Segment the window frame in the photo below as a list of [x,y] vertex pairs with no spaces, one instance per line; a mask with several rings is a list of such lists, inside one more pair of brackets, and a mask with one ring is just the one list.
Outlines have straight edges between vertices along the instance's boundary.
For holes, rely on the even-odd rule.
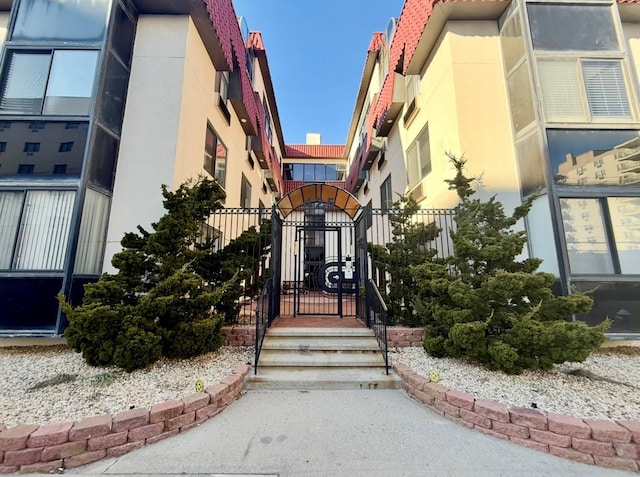
[[382,210],[388,210],[392,209],[393,205],[393,198],[392,179],[391,174],[388,174],[384,181],[380,184],[380,206]]
[[[416,137],[407,149],[406,154],[407,162],[406,166],[408,191],[412,189],[422,182],[433,170],[431,150],[431,143],[429,133],[428,123]],[[426,159],[421,156],[425,146],[422,142],[426,137],[426,149],[429,153]],[[414,150],[415,154],[416,170],[412,167],[411,162],[413,159]],[[422,172],[426,169],[428,169],[426,173]],[[416,173],[415,177],[411,176]]]

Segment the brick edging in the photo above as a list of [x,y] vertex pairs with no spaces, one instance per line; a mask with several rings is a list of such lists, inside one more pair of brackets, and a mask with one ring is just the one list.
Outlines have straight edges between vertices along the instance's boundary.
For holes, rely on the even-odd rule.
[[242,393],[244,379],[251,370],[250,365],[241,365],[219,383],[206,388],[204,392],[192,394],[179,400],[170,400],[153,405],[151,409],[136,408],[113,415],[94,416],[78,421],[39,425],[22,424],[6,429],[0,429],[0,475],[16,472],[29,473],[41,473],[54,472],[61,468],[74,468],[109,457],[116,457],[196,427],[219,413]]
[[412,397],[435,412],[470,428],[486,434],[524,446],[561,457],[589,464],[624,470],[640,471],[640,420],[582,420],[574,417],[550,413],[546,414],[536,409],[513,407],[494,401],[475,398],[472,394],[447,388],[441,384],[432,382],[427,378],[418,374],[406,365],[394,364],[394,368],[403,381],[403,389]]

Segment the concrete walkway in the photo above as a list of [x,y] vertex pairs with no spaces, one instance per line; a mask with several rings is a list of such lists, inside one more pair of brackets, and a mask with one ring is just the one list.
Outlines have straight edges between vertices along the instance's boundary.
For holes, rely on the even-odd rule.
[[64,474],[122,476],[196,475],[205,476],[226,475],[329,476],[536,476],[591,476],[595,477],[632,476],[636,473],[604,469],[574,462],[532,450],[479,433],[440,417],[409,398],[403,390],[357,390],[348,391],[251,391],[232,404],[222,413],[195,429],[117,458],[109,459],[76,469],[66,470]]

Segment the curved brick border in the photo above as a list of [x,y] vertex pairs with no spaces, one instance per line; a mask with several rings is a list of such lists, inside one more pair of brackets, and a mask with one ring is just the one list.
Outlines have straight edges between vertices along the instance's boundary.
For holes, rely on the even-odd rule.
[[27,473],[54,472],[58,469],[78,467],[108,457],[115,457],[196,427],[219,413],[242,393],[244,379],[250,371],[250,366],[244,365],[236,368],[231,375],[224,378],[217,384],[210,386],[202,393],[196,393],[179,400],[172,400],[159,403],[148,409],[142,408],[125,411],[112,416],[106,415],[87,418],[80,421],[40,425],[20,425],[4,430],[0,427],[0,474],[19,472]]
[[402,379],[404,390],[415,399],[435,412],[468,427],[498,438],[554,455],[584,463],[625,470],[638,471],[640,467],[640,421],[581,420],[574,417],[550,413],[546,414],[536,409],[513,407],[509,408],[504,404],[489,400],[477,399],[471,394],[456,390],[451,390],[420,375],[405,365],[395,363],[394,368]]

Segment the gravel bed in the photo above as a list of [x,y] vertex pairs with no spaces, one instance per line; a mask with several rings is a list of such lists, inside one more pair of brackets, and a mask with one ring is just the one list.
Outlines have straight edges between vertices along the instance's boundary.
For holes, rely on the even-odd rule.
[[[188,360],[161,360],[146,369],[125,373],[113,367],[91,367],[85,364],[81,356],[63,346],[24,348],[0,348],[0,423],[10,426],[22,423],[39,424],[77,420],[94,415],[113,414],[132,408],[148,408],[162,401],[181,398],[194,392],[196,380],[202,380],[205,387],[217,383],[239,365],[253,362],[253,347],[222,347],[216,352]],[[601,349],[583,363],[565,363],[548,372],[528,371],[516,376],[490,371],[464,360],[429,357],[422,348],[392,348],[389,353],[390,363],[403,363],[425,377],[433,370],[437,371],[444,386],[472,393],[478,398],[491,399],[512,406],[532,407],[533,402],[539,410],[592,419],[640,419],[640,349],[623,354]],[[629,384],[617,384],[566,374],[573,369],[583,369],[603,377]]]
[[[508,375],[501,372],[490,371],[464,360],[448,358],[432,358],[421,348],[393,348],[389,354],[390,362],[405,364],[421,375],[428,377],[431,370],[438,371],[441,385],[470,393],[477,397],[501,402],[509,406],[536,407],[542,411],[563,414],[585,419],[640,420],[640,349],[626,348],[626,354],[622,350],[604,349],[596,351],[584,363],[565,363],[558,365],[551,371],[526,371],[519,375]],[[598,376],[618,381],[626,384],[619,384],[566,374],[575,369],[586,370]]]
[[179,399],[195,392],[196,380],[202,380],[205,387],[215,384],[228,375],[238,366],[253,361],[253,347],[222,347],[218,351],[187,360],[171,360],[163,359],[143,370],[126,373],[114,367],[92,367],[87,365],[79,354],[63,346],[0,348],[0,423],[4,423],[7,427],[22,423],[40,424],[78,420],[95,415],[113,414],[132,408],[149,408],[155,404],[166,400]]

